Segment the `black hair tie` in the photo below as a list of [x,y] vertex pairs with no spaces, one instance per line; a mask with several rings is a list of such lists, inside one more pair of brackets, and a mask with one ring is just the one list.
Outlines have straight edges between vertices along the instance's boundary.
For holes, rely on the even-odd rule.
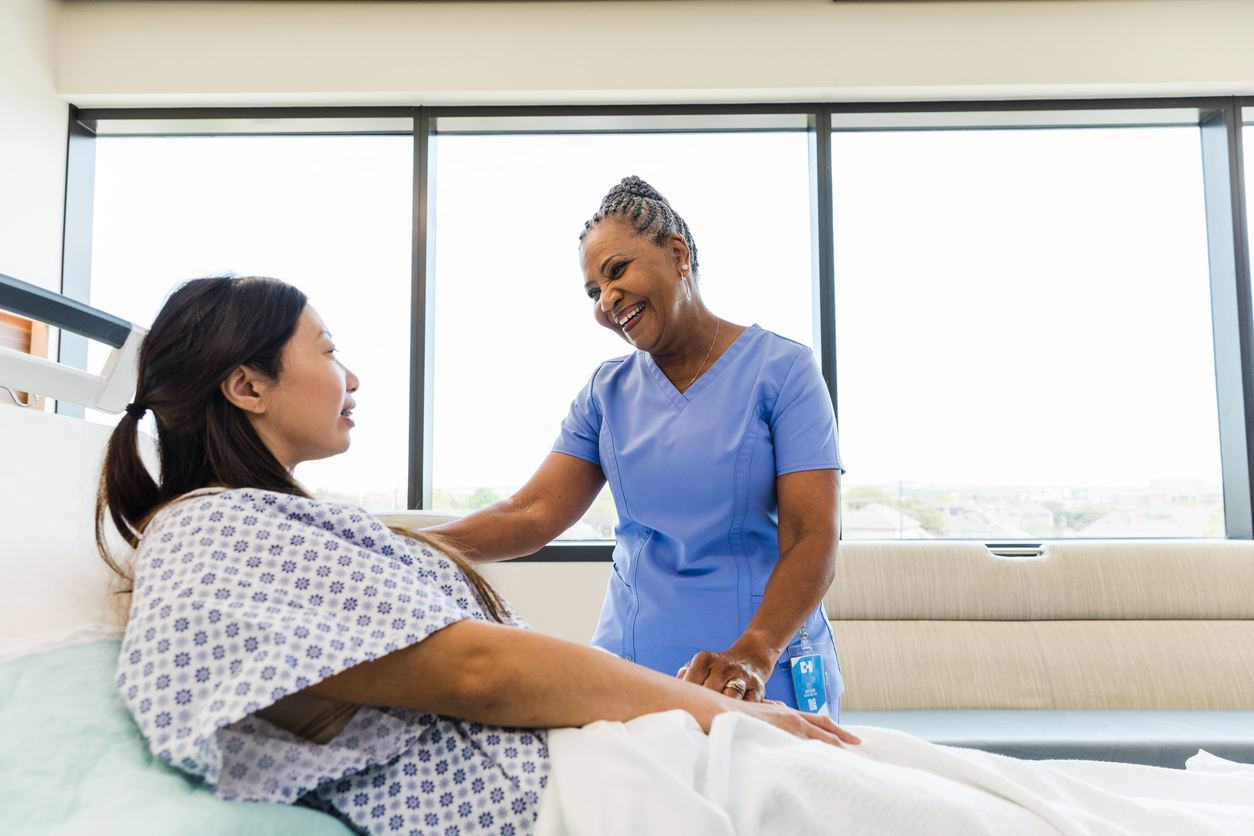
[[125,409],[126,413],[138,420],[143,418],[148,409],[148,407],[144,405],[135,403],[129,403]]

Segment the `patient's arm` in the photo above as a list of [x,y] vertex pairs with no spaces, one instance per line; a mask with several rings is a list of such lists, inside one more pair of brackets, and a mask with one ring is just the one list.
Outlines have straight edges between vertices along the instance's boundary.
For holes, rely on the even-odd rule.
[[579,520],[595,499],[606,480],[599,465],[561,453],[550,453],[530,480],[512,496],[460,520],[426,529],[445,537],[462,550],[471,563],[495,562],[534,553]]
[[641,715],[678,708],[690,712],[707,733],[716,714],[735,710],[755,716],[797,736],[836,744],[861,742],[828,719],[767,703],[745,703],[624,661],[601,651],[528,631],[466,619],[447,626],[418,643],[337,674],[301,692],[307,695],[370,705],[409,708],[498,726],[532,728],[583,726],[597,720],[627,721]]

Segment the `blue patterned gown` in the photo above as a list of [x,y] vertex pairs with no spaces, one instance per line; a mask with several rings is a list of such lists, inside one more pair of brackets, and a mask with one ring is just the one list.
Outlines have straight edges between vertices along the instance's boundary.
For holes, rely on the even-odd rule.
[[[156,756],[208,782],[220,798],[290,804],[300,798],[335,812],[369,834],[517,836],[531,832],[549,767],[544,731],[499,728],[410,710],[363,706],[339,734],[324,745],[314,744],[253,715],[257,711],[348,668],[418,642],[447,625],[468,618],[487,621],[481,601],[455,565],[440,553],[395,534],[361,508],[249,489],[197,492],[159,512],[148,527],[135,560],[135,591],[118,667],[117,686]],[[511,610],[509,624],[531,629]]]

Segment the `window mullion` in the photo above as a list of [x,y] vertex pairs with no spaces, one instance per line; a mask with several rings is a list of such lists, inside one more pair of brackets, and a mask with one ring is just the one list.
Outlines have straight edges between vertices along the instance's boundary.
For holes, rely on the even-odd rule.
[[410,413],[408,508],[429,510],[432,505],[432,476],[434,336],[434,218],[430,210],[434,194],[434,160],[430,108],[414,108],[414,181],[411,316]]
[[1254,535],[1254,510],[1251,505],[1251,483],[1254,479],[1254,383],[1251,356],[1251,282],[1243,172],[1241,110],[1237,99],[1227,99],[1214,111],[1203,114],[1200,127],[1205,195],[1213,331],[1226,531],[1228,539],[1251,539]]
[[[69,298],[90,304],[93,222],[95,183],[96,135],[92,127],[80,120],[80,111],[72,105],[69,109],[69,123],[63,229],[62,282],[61,293]],[[86,337],[61,330],[58,339],[58,362],[85,370],[88,364],[88,341]],[[68,403],[57,403],[57,413],[84,418],[84,407]]]
[[812,262],[814,272],[816,337],[822,372],[835,410],[837,406],[834,281],[835,263],[833,217],[831,117],[831,105],[817,105],[812,115],[814,126],[810,136],[810,183]]

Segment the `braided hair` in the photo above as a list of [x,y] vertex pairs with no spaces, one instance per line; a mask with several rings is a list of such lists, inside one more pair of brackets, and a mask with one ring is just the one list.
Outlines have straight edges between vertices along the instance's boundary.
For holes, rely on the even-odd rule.
[[687,224],[656,189],[637,176],[633,175],[625,178],[608,192],[601,202],[599,209],[586,224],[579,237],[581,243],[588,232],[609,217],[621,217],[630,223],[636,235],[651,238],[656,245],[665,246],[671,234],[680,234],[688,246],[692,271],[694,275],[698,273],[697,247]]

